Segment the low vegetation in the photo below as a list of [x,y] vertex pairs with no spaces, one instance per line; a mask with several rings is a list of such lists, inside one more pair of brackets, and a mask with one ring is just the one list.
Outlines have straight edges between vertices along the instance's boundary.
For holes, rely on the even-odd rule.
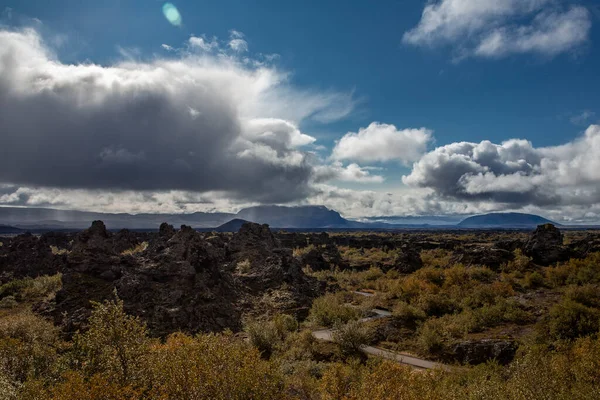
[[[358,268],[334,269],[310,273],[329,289],[325,295],[314,300],[304,322],[284,313],[245,321],[243,332],[199,333],[194,335],[178,332],[160,338],[152,337],[141,319],[125,312],[123,303],[116,295],[110,300],[94,304],[87,327],[67,339],[44,313],[40,305],[49,304],[61,285],[61,275],[11,280],[0,286],[0,399],[112,399],[116,400],[159,399],[377,399],[550,399],[591,399],[600,397],[600,253],[541,267],[517,250],[513,260],[495,268],[458,263],[450,250],[426,250],[421,253],[424,268],[407,275],[392,269],[382,272],[394,263],[394,250],[340,248],[344,261]],[[513,360],[505,365],[494,359],[476,366],[460,365],[455,353],[455,346],[484,339],[515,342],[519,345]],[[389,361],[366,357],[361,350],[367,345],[405,352],[458,367],[420,371]],[[390,317],[365,321],[374,307],[391,311]],[[332,342],[317,340],[312,333],[318,329],[331,329]],[[234,265],[239,274],[250,273],[251,261],[243,260]],[[126,253],[132,255],[145,251],[143,243]]]

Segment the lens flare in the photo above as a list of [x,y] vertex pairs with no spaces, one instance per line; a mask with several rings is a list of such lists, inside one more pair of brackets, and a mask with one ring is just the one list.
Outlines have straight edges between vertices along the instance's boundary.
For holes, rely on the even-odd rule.
[[171,3],[165,3],[162,8],[163,13],[165,17],[172,25],[177,26],[181,26],[182,20],[182,19],[181,15],[176,7]]

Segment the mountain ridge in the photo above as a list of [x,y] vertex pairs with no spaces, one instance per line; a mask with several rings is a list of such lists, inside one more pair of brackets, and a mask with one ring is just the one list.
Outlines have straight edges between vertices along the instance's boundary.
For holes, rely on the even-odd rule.
[[494,213],[474,216],[452,223],[439,217],[410,217],[403,221],[396,217],[390,217],[391,221],[383,221],[378,218],[365,218],[360,221],[355,221],[344,218],[340,213],[323,206],[256,206],[242,209],[237,213],[218,213],[196,212],[188,214],[150,214],[106,213],[71,210],[61,210],[41,208],[0,207],[0,224],[23,231],[73,230],[84,229],[95,220],[102,220],[109,229],[131,229],[156,230],[163,221],[175,226],[185,225],[204,230],[217,229],[232,229],[240,223],[232,221],[239,220],[267,224],[273,228],[293,229],[417,229],[488,228],[492,227],[507,228],[528,228],[547,223],[558,224],[537,215],[520,213]]
[[560,227],[561,225],[543,217],[534,214],[516,213],[510,212],[512,213],[490,213],[481,215],[477,215],[469,217],[457,224],[457,227],[462,227],[466,228],[473,227],[534,227],[549,223]]

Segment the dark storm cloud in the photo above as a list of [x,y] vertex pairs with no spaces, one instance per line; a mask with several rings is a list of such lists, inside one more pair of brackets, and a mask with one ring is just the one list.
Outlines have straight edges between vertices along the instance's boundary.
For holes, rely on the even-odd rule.
[[[94,65],[66,65],[56,60],[35,31],[0,31],[0,182],[22,185],[63,188],[154,191],[162,190],[223,191],[232,196],[257,201],[284,202],[307,197],[313,170],[306,153],[298,150],[299,146],[312,143],[315,139],[301,133],[291,121],[260,118],[260,113],[269,108],[263,101],[289,101],[290,88],[279,89],[282,78],[273,70],[263,67],[249,67],[227,57],[190,54],[179,60],[159,60],[148,63],[125,63],[110,67]],[[328,105],[318,98],[312,99],[304,93],[299,107],[310,113],[326,110]],[[278,89],[286,99],[277,99]]]

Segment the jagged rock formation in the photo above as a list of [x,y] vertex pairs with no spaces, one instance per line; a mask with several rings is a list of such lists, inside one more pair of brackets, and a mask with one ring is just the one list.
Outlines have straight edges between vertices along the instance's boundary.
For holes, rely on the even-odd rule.
[[0,282],[5,282],[11,279],[29,276],[34,277],[42,275],[54,274],[62,270],[66,262],[66,255],[62,254],[53,254],[51,248],[57,244],[64,243],[64,237],[60,234],[48,234],[38,237],[27,233],[18,236],[11,240],[1,247],[0,258]]
[[[319,284],[304,275],[298,262],[293,258],[291,249],[282,248],[267,226],[247,223],[228,241],[226,237],[216,236],[209,237],[185,225],[176,232],[171,225],[162,224],[159,231],[149,242],[148,247],[123,253],[125,249],[137,246],[141,242],[130,232],[109,233],[101,221],[95,221],[89,229],[77,234],[63,270],[63,289],[56,294],[55,319],[68,333],[82,328],[91,311],[90,301],[101,301],[117,294],[123,300],[126,311],[143,319],[153,334],[163,336],[178,330],[193,332],[204,331],[241,330],[243,313],[292,312],[305,315],[313,298],[321,294]],[[240,271],[236,266],[247,262],[248,270]]]
[[559,229],[551,224],[545,224],[537,227],[524,247],[524,253],[528,256],[532,258],[534,263],[544,266],[550,265],[560,261],[566,261],[571,257],[569,249],[563,245],[563,236]]
[[252,223],[244,223],[238,233],[234,235],[227,247],[228,256],[235,265],[234,278],[243,291],[249,295],[244,304],[247,309],[249,304],[261,304],[264,309],[273,311],[282,310],[293,312],[300,317],[306,316],[313,298],[321,294],[323,288],[317,281],[306,276],[302,271],[302,266],[293,256],[291,249],[281,247],[280,243],[272,233],[267,225],[260,225]]
[[397,251],[397,255],[393,267],[389,268],[383,268],[383,271],[386,272],[392,269],[396,270],[401,273],[405,273],[406,274],[414,272],[423,267],[422,259],[419,252],[414,248],[409,245],[404,245]]
[[308,266],[314,271],[332,270],[336,268],[343,269],[348,268],[348,264],[342,259],[339,249],[335,245],[328,243],[329,244],[320,245],[316,247],[313,247],[299,257],[299,261],[302,266]]

